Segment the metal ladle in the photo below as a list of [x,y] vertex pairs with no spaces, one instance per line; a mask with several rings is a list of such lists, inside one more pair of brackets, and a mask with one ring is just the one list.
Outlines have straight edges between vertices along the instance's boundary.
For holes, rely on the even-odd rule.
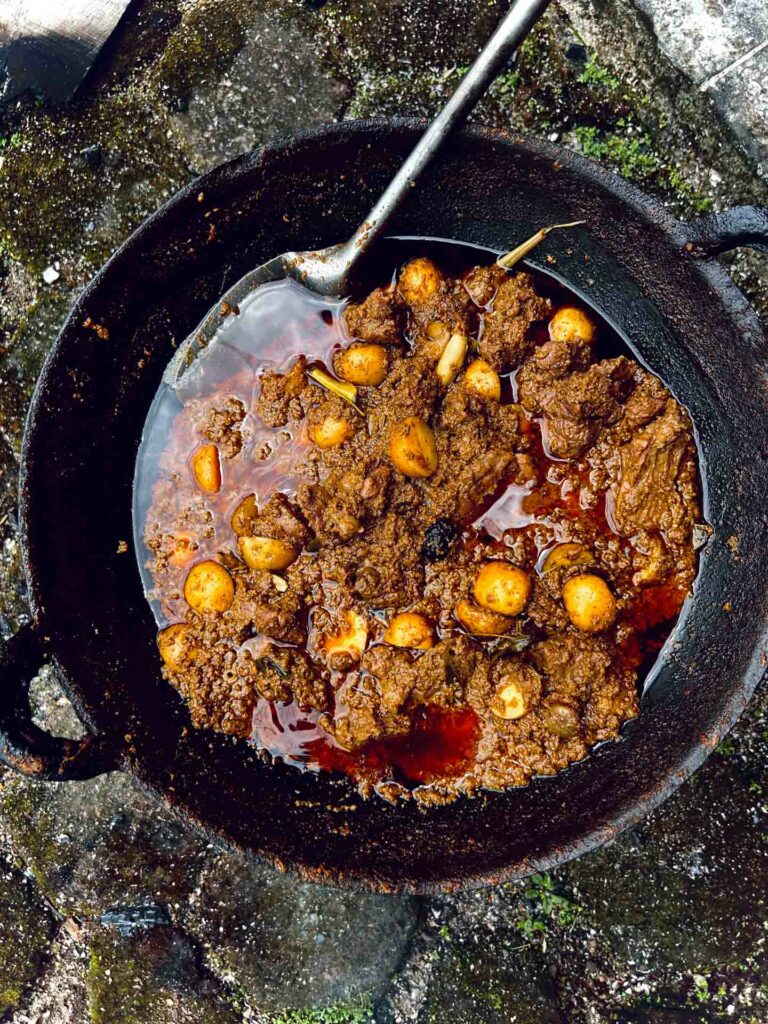
[[241,278],[208,314],[195,333],[182,344],[166,370],[163,382],[173,387],[201,349],[213,339],[222,322],[223,311],[239,307],[254,290],[264,284],[290,277],[319,295],[337,299],[347,296],[351,276],[358,263],[382,234],[390,218],[410,193],[418,177],[450,134],[462,123],[546,10],[552,0],[515,0],[489,40],[447,103],[433,121],[369,214],[348,241],[316,251],[287,252],[275,257]]

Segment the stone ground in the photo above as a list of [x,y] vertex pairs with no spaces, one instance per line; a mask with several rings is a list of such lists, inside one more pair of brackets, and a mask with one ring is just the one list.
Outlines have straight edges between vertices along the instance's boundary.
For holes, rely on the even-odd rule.
[[[261,1024],[620,1024],[687,1024],[725,1020],[748,1024],[768,1021],[768,793],[762,792],[768,766],[768,692],[764,689],[733,734],[690,782],[659,811],[608,847],[554,872],[517,885],[432,899],[356,896],[302,884],[207,844],[148,800],[121,775],[59,787],[0,774],[0,1018],[19,1024],[254,1022]],[[448,95],[504,7],[502,0],[329,0],[138,0],[70,108],[60,113],[26,101],[7,110],[0,134],[0,635],[10,635],[26,617],[15,530],[15,476],[23,418],[38,369],[78,289],[141,219],[196,174],[281,132],[341,118],[402,112],[429,114]],[[603,161],[663,199],[683,218],[749,201],[767,203],[768,13],[759,0],[562,0],[483,103],[476,119],[545,135]],[[61,734],[76,734],[77,724],[50,671],[36,679],[32,695],[38,721]],[[768,270],[763,259],[745,250],[728,256],[727,266],[759,310],[768,313]]]

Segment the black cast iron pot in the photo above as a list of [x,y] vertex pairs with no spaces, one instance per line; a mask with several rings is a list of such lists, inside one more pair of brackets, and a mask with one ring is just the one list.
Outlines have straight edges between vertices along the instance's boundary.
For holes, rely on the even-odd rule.
[[[417,139],[419,126],[402,120],[335,125],[271,145],[216,169],[178,194],[127,242],[85,290],[45,364],[33,401],[23,447],[20,499],[21,535],[34,621],[0,653],[0,754],[5,763],[38,778],[70,781],[115,768],[130,772],[147,791],[207,833],[315,880],[382,890],[434,891],[512,878],[562,862],[611,838],[659,803],[702,762],[743,710],[764,670],[767,649],[766,498],[768,494],[768,392],[765,375],[767,345],[756,315],[712,257],[738,244],[768,244],[768,212],[745,208],[685,226],[631,186],[574,154],[539,141],[479,130],[467,131],[446,149],[391,227],[393,233],[458,239],[500,250],[548,223],[586,219],[588,228],[548,240],[556,272],[608,318],[690,411],[699,443],[706,518],[714,532],[703,554],[695,591],[656,666],[639,718],[628,724],[620,742],[602,745],[589,758],[553,778],[422,812],[412,805],[359,800],[347,779],[265,764],[246,744],[190,728],[182,702],[160,675],[153,620],[132,554],[119,551],[132,536],[131,493],[135,456],[148,407],[173,350],[225,289],[247,270],[281,251],[325,246],[349,235]],[[54,739],[31,724],[26,683],[45,656],[51,659],[90,734],[81,743]]]

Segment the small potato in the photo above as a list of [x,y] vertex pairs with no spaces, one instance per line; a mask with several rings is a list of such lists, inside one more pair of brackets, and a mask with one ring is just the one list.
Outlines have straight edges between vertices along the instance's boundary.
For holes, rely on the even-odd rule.
[[382,345],[372,344],[356,344],[338,353],[334,361],[334,368],[337,374],[346,381],[358,386],[377,386],[382,383],[388,371],[389,359],[386,349]]
[[594,324],[581,309],[574,307],[562,307],[553,316],[549,325],[549,335],[552,340],[569,342],[582,341],[590,343],[594,341],[596,332]]
[[571,705],[557,701],[552,701],[541,708],[542,723],[547,731],[561,739],[572,739],[579,733],[580,725],[579,713]]
[[401,271],[398,281],[398,288],[406,303],[410,306],[416,308],[423,307],[435,297],[444,279],[440,270],[430,259],[422,257],[409,262]]
[[515,616],[521,613],[529,600],[531,589],[531,579],[521,568],[502,561],[490,561],[483,565],[474,583],[473,594],[476,602],[483,608],[508,616]]
[[425,478],[434,475],[438,465],[438,458],[433,430],[419,417],[408,417],[393,428],[390,440],[389,454],[394,465],[404,476]]
[[510,617],[482,608],[465,599],[461,599],[457,604],[454,610],[454,616],[470,633],[481,635],[503,635],[512,627],[513,621]]
[[238,549],[243,560],[250,569],[274,572],[283,570],[293,563],[298,557],[300,552],[297,547],[284,541],[268,537],[255,536],[243,537],[238,539]]
[[506,720],[514,720],[522,717],[527,711],[525,697],[520,686],[515,681],[509,681],[499,688],[491,702],[490,709],[495,716]]
[[190,563],[194,557],[198,547],[197,541],[191,533],[183,532],[177,532],[174,536],[173,550],[169,558],[171,564],[178,567],[183,567]]
[[474,393],[484,398],[498,401],[501,397],[501,383],[499,375],[485,360],[477,358],[467,368],[464,375],[464,381],[467,388]]
[[183,665],[189,654],[187,647],[186,638],[190,628],[182,623],[176,623],[160,631],[157,638],[157,642],[160,654],[167,668],[173,671],[178,671]]
[[567,580],[563,588],[563,602],[572,624],[583,632],[594,633],[602,631],[610,627],[616,618],[617,610],[616,599],[605,581],[599,576],[588,574],[580,574]]
[[255,494],[250,494],[242,500],[234,511],[231,518],[231,525],[234,532],[237,536],[243,536],[252,535],[254,524],[259,514],[256,498]]
[[223,566],[212,560],[205,560],[194,565],[187,575],[184,586],[184,596],[188,604],[194,609],[199,611],[226,612],[233,603],[235,590],[233,579]]
[[557,545],[548,553],[542,567],[542,572],[546,574],[557,569],[568,568],[578,565],[590,563],[594,560],[588,548],[581,544],[573,542],[565,542]]
[[217,493],[221,490],[222,482],[222,476],[218,448],[213,444],[206,444],[195,451],[192,457],[192,468],[195,479],[199,487],[207,493]]
[[436,640],[432,624],[426,617],[420,614],[411,612],[406,612],[395,615],[389,624],[384,637],[385,642],[398,647],[423,650],[431,648]]
[[310,439],[320,448],[327,449],[335,447],[345,442],[354,434],[354,426],[347,419],[329,415],[316,424],[310,424],[308,431]]
[[368,632],[366,618],[354,611],[345,611],[340,617],[346,628],[336,635],[325,636],[322,643],[323,649],[330,659],[337,661],[342,657],[354,661],[359,661],[366,647]]

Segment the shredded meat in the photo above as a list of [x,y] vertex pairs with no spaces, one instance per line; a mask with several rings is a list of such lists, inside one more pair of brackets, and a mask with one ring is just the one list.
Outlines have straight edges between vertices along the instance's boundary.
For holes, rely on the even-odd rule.
[[[600,330],[588,339],[545,323],[562,296],[533,275],[482,266],[452,277],[424,258],[404,268],[395,282],[346,307],[329,328],[327,353],[311,352],[260,368],[255,401],[251,365],[181,411],[167,441],[145,526],[156,602],[167,624],[158,637],[167,677],[185,699],[193,724],[248,739],[292,763],[348,771],[366,796],[375,789],[385,800],[414,797],[427,805],[477,791],[524,785],[536,774],[552,774],[587,755],[592,744],[619,736],[622,724],[638,713],[637,667],[676,617],[697,570],[691,532],[699,515],[696,455],[689,418],[660,381],[624,354],[605,359]],[[344,368],[338,317],[344,318],[348,344],[385,345],[380,383],[340,389],[307,375],[311,366]],[[188,464],[202,437],[217,446],[224,461],[219,492],[198,486]],[[585,618],[565,597],[586,583],[609,604],[605,619]],[[215,603],[186,585],[202,561],[221,584]],[[451,334],[467,337],[465,360],[446,376],[441,357]],[[398,446],[420,445],[412,462]]]
[[519,366],[531,346],[530,324],[544,319],[551,310],[551,304],[537,293],[531,276],[523,273],[511,277],[506,275],[498,287],[492,300],[492,309],[485,315],[478,345],[480,355],[497,371],[509,370]]
[[200,431],[203,437],[217,445],[222,456],[228,460],[239,454],[243,446],[243,439],[241,426],[246,414],[246,408],[241,400],[229,395],[221,404],[209,410]]
[[361,303],[347,306],[344,312],[344,318],[349,333],[355,338],[362,341],[393,345],[399,344],[402,340],[403,318],[403,308],[396,291],[393,287],[376,289]]

